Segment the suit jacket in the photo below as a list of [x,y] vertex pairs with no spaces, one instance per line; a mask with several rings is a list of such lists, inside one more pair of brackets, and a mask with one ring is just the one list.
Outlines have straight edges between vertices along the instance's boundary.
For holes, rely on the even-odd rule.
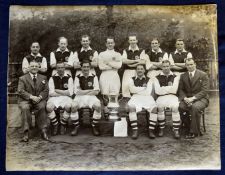
[[206,73],[197,69],[196,70],[195,74],[191,82],[189,76],[189,72],[185,72],[184,74],[181,74],[179,85],[179,91],[178,89],[179,96],[179,100],[181,101],[186,97],[190,97],[194,96],[198,99],[195,100],[206,101],[206,99],[208,103],[209,97],[208,93],[209,87],[209,79]]
[[[35,95],[35,88],[33,80],[29,73],[24,75],[19,78],[18,89],[18,96],[19,94],[18,102],[25,101],[29,101],[31,95]],[[49,92],[48,82],[47,81],[47,77],[40,74],[37,74],[36,87],[36,96],[42,95],[42,100],[47,100]]]

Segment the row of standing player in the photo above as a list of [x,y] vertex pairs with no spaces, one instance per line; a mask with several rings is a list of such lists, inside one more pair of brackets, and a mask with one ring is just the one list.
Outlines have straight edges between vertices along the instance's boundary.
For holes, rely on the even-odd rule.
[[[183,72],[186,70],[184,60],[187,58],[192,58],[192,54],[184,49],[184,41],[178,38],[175,45],[177,49],[169,55],[160,48],[160,44],[158,39],[152,39],[151,44],[151,49],[144,50],[138,47],[138,41],[136,35],[131,35],[128,37],[129,47],[123,51],[122,55],[114,50],[115,42],[113,38],[109,37],[107,38],[106,43],[107,50],[98,54],[98,52],[92,49],[90,46],[91,41],[89,35],[83,35],[81,38],[81,49],[75,52],[74,53],[67,48],[68,42],[65,37],[60,37],[58,44],[59,47],[54,51],[50,53],[50,67],[53,69],[52,74],[53,76],[56,72],[56,64],[60,62],[64,62],[66,73],[71,75],[71,70],[77,70],[76,75],[80,74],[80,63],[86,60],[90,61],[92,66],[91,73],[96,73],[95,69],[98,67],[102,72],[100,78],[100,88],[103,95],[107,95],[111,93],[119,93],[121,84],[119,76],[117,72],[123,64],[124,71],[122,81],[122,91],[123,97],[130,97],[130,94],[128,86],[128,78],[135,76],[135,69],[138,64],[144,64],[148,71],[147,76],[153,78],[158,74],[161,69],[161,65],[162,60],[168,59],[171,64],[171,69],[175,71],[175,75],[178,72]],[[38,42],[34,42],[31,46],[31,54],[27,55],[23,60],[22,67],[23,72],[26,73],[28,72],[29,66],[30,61],[34,60],[40,63],[40,68],[39,72],[43,73],[47,71],[47,63],[46,58],[42,56],[39,52],[40,50],[40,46]]]

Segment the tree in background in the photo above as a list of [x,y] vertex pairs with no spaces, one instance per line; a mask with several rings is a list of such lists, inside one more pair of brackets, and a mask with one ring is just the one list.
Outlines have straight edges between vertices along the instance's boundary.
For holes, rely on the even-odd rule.
[[[8,77],[10,81],[9,92],[15,92],[17,87],[18,77],[22,75],[21,64],[23,57],[30,52],[30,44],[34,41],[38,41],[41,46],[40,52],[46,57],[49,63],[49,53],[57,48],[57,37],[64,36],[69,39],[69,48],[73,51],[77,50],[80,46],[80,36],[84,34],[89,34],[92,39],[92,47],[101,53],[105,48],[105,38],[109,35],[114,36],[116,40],[116,49],[120,52],[127,47],[127,37],[129,33],[134,32],[138,34],[139,46],[145,49],[150,47],[150,42],[152,38],[156,37],[160,40],[162,49],[170,53],[175,50],[175,40],[179,37],[183,37],[185,41],[187,50],[191,51],[198,62],[197,63],[198,68],[208,72],[209,75],[215,79],[216,75],[212,75],[213,71],[210,66],[211,62],[209,60],[215,59],[214,58],[213,42],[210,36],[210,29],[206,28],[207,24],[201,21],[197,23],[181,14],[177,16],[172,13],[167,13],[162,11],[149,14],[144,11],[140,8],[135,6],[131,8],[111,6],[106,6],[102,7],[98,7],[94,10],[73,11],[71,10],[64,11],[37,10],[37,8],[31,9],[31,13],[30,17],[24,16],[21,18],[14,18],[10,20],[10,26],[9,71]],[[179,18],[184,19],[184,21],[180,20]],[[211,88],[215,88],[214,84]]]

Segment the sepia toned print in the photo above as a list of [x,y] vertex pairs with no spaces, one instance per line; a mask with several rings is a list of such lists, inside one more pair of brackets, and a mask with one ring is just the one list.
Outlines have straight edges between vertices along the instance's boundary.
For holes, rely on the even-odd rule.
[[221,169],[220,150],[220,124],[217,39],[217,22],[216,5],[159,6],[134,5],[130,6],[10,6],[10,15],[8,74],[8,97],[6,163],[7,171],[34,170],[68,170],[73,171],[84,170],[88,171],[95,170],[184,170]]

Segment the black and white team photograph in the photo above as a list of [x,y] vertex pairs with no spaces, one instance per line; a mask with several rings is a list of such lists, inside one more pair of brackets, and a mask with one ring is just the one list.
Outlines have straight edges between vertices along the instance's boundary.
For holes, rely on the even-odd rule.
[[217,16],[216,5],[212,4],[205,5],[165,6],[137,5],[85,6],[10,6],[8,69],[8,88],[6,152],[6,171],[64,170],[73,171],[85,170],[87,171],[96,170],[221,170],[220,149],[220,113],[218,69],[217,28]]

